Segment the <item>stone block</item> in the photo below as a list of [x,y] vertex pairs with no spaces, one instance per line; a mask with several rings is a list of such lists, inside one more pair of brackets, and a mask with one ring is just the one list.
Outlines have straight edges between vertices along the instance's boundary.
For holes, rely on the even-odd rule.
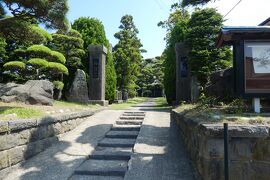
[[253,155],[254,144],[256,144],[251,140],[253,139],[244,139],[234,138],[229,142],[230,152],[229,150],[230,155],[230,159],[233,160],[251,160]]
[[206,140],[201,142],[199,151],[200,155],[198,156],[201,156],[206,159],[212,159],[216,158],[219,159],[224,157],[224,141],[221,139],[206,139]]
[[8,153],[9,161],[10,165],[14,165],[24,160],[24,154],[27,148],[26,146],[20,146],[13,148],[9,150],[8,149]]
[[8,122],[2,121],[0,121],[0,134],[5,133],[9,131]]
[[64,131],[61,125],[61,123],[57,123],[52,125],[53,126],[53,130],[56,136],[57,135],[64,133]]
[[56,119],[55,118],[50,116],[47,116],[42,118],[37,120],[37,125],[39,126],[52,124],[56,122]]
[[31,119],[29,120],[17,120],[9,121],[9,128],[11,132],[24,130],[25,129],[32,128],[37,126],[37,121],[35,119]]
[[7,151],[1,151],[0,154],[0,170],[5,168],[9,166],[8,154]]

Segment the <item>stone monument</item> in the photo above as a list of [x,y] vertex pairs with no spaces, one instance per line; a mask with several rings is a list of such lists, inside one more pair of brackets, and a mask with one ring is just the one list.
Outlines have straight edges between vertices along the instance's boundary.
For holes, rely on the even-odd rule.
[[89,73],[90,78],[89,87],[89,99],[90,99],[89,103],[94,104],[99,104],[103,106],[104,106],[108,105],[108,101],[105,100],[105,79],[106,81],[105,74],[105,70],[106,58],[107,50],[105,46],[101,45],[90,45],[88,49],[89,49]]
[[88,103],[89,101],[88,93],[88,89],[85,72],[83,70],[79,69],[77,69],[75,76],[75,77],[71,86],[68,92],[67,99],[69,101],[83,103]]

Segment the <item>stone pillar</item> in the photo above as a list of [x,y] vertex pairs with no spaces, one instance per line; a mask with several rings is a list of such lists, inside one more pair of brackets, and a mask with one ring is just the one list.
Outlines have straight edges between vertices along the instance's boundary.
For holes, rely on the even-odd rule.
[[90,45],[88,49],[89,49],[89,75],[90,79],[89,86],[89,95],[90,103],[93,104],[99,104],[105,106],[109,103],[105,99],[105,79],[106,81],[105,72],[106,58],[107,50],[105,46],[101,45]]
[[180,101],[190,101],[190,90],[191,92],[190,85],[190,76],[189,69],[187,69],[187,62],[188,50],[185,46],[184,43],[177,43],[175,44],[176,60],[176,102],[174,103],[179,104]]

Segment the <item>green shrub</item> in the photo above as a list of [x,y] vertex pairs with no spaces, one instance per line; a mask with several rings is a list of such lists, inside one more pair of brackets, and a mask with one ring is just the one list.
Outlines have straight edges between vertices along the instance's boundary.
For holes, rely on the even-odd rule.
[[49,61],[48,66],[47,68],[52,71],[54,72],[52,73],[58,74],[62,73],[68,75],[68,69],[62,64],[54,62],[50,62]]
[[38,57],[42,58],[47,57],[51,55],[51,49],[43,45],[33,45],[27,48],[27,52],[33,57]]
[[11,61],[6,63],[2,66],[7,70],[24,70],[25,68],[25,63],[24,63],[20,61]]
[[53,81],[53,83],[56,89],[63,90],[64,86],[64,83],[60,81]]
[[62,53],[55,51],[51,51],[50,54],[50,60],[54,62],[59,62],[57,63],[65,64],[66,63],[66,59]]
[[37,58],[33,58],[29,60],[28,61],[27,63],[35,67],[40,68],[44,68],[48,67],[48,63],[45,59]]

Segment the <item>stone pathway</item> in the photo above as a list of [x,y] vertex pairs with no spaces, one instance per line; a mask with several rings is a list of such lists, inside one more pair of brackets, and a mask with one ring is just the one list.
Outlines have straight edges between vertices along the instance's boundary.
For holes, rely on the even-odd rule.
[[107,132],[104,138],[98,144],[94,151],[85,162],[76,169],[73,175],[70,179],[72,180],[89,179],[123,179],[128,168],[128,161],[130,160],[136,140],[140,130],[145,114],[144,112],[136,111],[125,111],[115,123],[108,133]]
[[175,122],[170,120],[170,110],[156,107],[152,101],[133,107],[126,111],[120,111],[106,110],[98,113],[88,119],[72,131],[65,134],[60,137],[60,142],[54,145],[43,152],[21,164],[14,166],[11,173],[0,172],[0,179],[13,180],[63,180],[67,179],[76,180],[154,180],[196,180],[195,172],[184,148],[183,142]]

